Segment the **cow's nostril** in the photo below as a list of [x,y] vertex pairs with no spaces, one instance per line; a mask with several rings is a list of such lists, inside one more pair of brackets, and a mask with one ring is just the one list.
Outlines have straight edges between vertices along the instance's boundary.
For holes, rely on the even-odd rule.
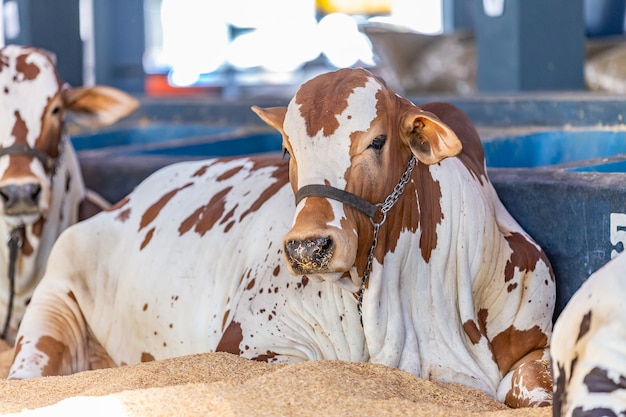
[[315,255],[321,258],[325,258],[326,257],[328,253],[332,253],[333,243],[333,241],[329,238],[319,238],[321,239],[317,239],[316,246]]
[[5,204],[5,205],[9,202],[11,198],[11,194],[6,191],[5,191],[4,187],[2,188],[0,188],[0,197],[2,200],[3,204]]
[[291,240],[285,242],[285,253],[293,271],[300,274],[318,272],[324,272],[328,269],[334,250],[334,241],[329,237],[321,237],[302,240]]
[[40,195],[41,193],[41,186],[38,184],[27,184],[23,187],[25,187],[25,198],[29,198],[26,196],[29,196],[32,203],[36,205],[38,204]]
[[9,208],[13,206],[19,197],[19,187],[15,185],[8,185],[0,187],[0,196],[5,207]]

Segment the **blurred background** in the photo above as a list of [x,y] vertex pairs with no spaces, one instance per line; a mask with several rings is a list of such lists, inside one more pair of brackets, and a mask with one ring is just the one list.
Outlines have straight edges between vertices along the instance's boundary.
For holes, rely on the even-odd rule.
[[405,94],[444,94],[467,95],[479,92],[511,92],[548,90],[626,92],[624,32],[625,0],[215,0],[4,0],[0,9],[0,42],[38,45],[58,54],[61,75],[73,85],[98,83],[116,86],[131,92],[155,96],[184,95],[209,95],[225,99],[266,96],[288,97],[304,81],[322,72],[343,67],[361,66],[381,75],[399,92]]

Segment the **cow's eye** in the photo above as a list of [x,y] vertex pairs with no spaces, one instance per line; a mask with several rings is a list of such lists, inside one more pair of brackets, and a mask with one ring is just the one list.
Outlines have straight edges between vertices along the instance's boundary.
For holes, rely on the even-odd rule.
[[52,115],[56,115],[60,113],[61,108],[60,106],[56,106],[52,109],[51,113]]
[[387,137],[386,135],[379,135],[372,141],[368,147],[369,148],[376,150],[381,150],[384,145],[386,141]]

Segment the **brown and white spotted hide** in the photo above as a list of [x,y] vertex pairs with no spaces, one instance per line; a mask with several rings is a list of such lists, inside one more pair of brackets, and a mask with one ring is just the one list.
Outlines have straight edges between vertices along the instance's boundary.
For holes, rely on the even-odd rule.
[[624,301],[626,294],[626,253],[622,253],[589,277],[571,298],[555,323],[551,347],[554,387],[553,416],[558,417],[575,417],[622,416],[626,415],[626,305]]
[[[254,109],[261,118],[282,133],[284,149],[290,154],[290,181],[294,194],[308,185],[324,186],[347,192],[374,204],[394,201],[378,234],[369,278],[362,296],[363,328],[371,361],[397,367],[432,380],[459,383],[479,388],[513,407],[550,405],[552,394],[548,355],[555,295],[554,279],[550,264],[541,248],[528,236],[504,208],[487,177],[482,146],[476,130],[461,111],[449,104],[433,103],[418,107],[391,91],[384,82],[363,69],[344,69],[319,76],[303,84],[287,107]],[[333,197],[308,193],[297,205],[293,223],[282,242],[291,273],[331,282],[356,292],[361,284],[374,238],[371,218]],[[413,156],[418,162],[401,194],[395,191]],[[380,212],[373,219],[380,222]]]
[[366,361],[368,357],[353,294],[329,282],[315,283],[305,277],[291,275],[284,264],[281,241],[289,226],[294,210],[293,194],[288,182],[288,164],[281,158],[259,157],[188,162],[167,167],[150,176],[127,197],[110,209],[67,229],[59,238],[50,256],[46,273],[36,290],[19,330],[10,379],[66,374],[97,368],[218,350],[270,362],[292,362],[305,360],[338,359],[349,361]]
[[[545,255],[503,208],[486,176],[482,148],[476,131],[462,112],[447,104],[431,104],[418,108],[386,88],[383,83],[364,70],[342,70],[317,77],[302,86],[288,108],[254,109],[262,118],[282,132],[285,146],[292,158],[255,157],[188,162],[167,167],[149,177],[115,207],[67,229],[54,246],[47,269],[20,326],[10,379],[66,374],[84,370],[216,350],[270,362],[332,359],[383,363],[433,380],[459,383],[481,389],[513,406],[550,404],[552,389],[546,361],[554,299],[554,280]],[[380,229],[360,317],[358,295],[373,234],[372,222],[365,215],[332,199],[310,196],[295,204],[294,193],[305,184],[327,184],[376,204],[384,201],[398,183],[412,154],[420,159]],[[293,241],[313,247],[314,263],[303,258],[307,251],[285,254],[285,242]],[[285,264],[300,255],[300,263]]]
[[136,108],[136,100],[117,90],[101,87],[73,89],[63,83],[55,69],[55,57],[49,52],[31,47],[10,45],[0,49],[0,242],[0,323],[1,327],[7,318],[10,293],[8,275],[9,263],[9,250],[6,242],[14,229],[21,243],[15,264],[15,287],[12,313],[6,336],[7,341],[12,343],[25,308],[41,276],[52,245],[61,231],[78,220],[81,206],[86,207],[86,192],[74,151],[64,128],[64,119],[67,111],[84,116],[82,120],[92,126],[102,126],[113,122]]

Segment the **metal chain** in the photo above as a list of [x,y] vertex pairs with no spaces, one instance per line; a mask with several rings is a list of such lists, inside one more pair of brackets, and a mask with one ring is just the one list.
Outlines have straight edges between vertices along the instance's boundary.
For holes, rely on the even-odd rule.
[[361,284],[357,299],[357,304],[359,316],[362,325],[363,325],[362,316],[362,305],[364,293],[368,282],[372,266],[375,247],[377,246],[378,235],[380,228],[385,221],[387,213],[395,204],[405,189],[406,185],[409,181],[412,172],[416,163],[415,157],[412,155],[407,167],[400,180],[393,190],[391,194],[387,196],[383,203],[376,204],[380,210],[382,217],[378,223],[372,217],[370,219],[373,225],[373,235],[372,244],[369,251],[367,263],[363,274],[363,278]]
[[374,223],[373,236],[373,241],[369,251],[367,264],[363,274],[363,277],[357,299],[358,312],[359,316],[361,325],[363,326],[362,310],[362,305],[364,294],[371,270],[372,266],[374,251],[377,244],[378,233],[382,222],[380,223]]
[[[410,176],[415,165],[416,159],[412,156],[407,167],[400,180],[392,192],[385,200],[382,204],[378,204],[382,213],[386,216],[386,213],[394,206],[397,201],[399,197],[404,191],[406,185],[410,179]],[[385,221],[383,220],[381,224]]]

